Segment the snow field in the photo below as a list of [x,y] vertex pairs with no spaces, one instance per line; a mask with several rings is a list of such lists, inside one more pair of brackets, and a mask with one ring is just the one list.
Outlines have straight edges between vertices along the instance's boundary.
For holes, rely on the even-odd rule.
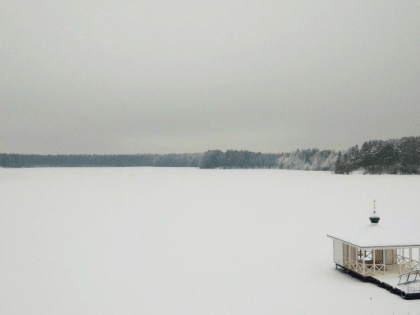
[[189,168],[43,168],[39,169],[0,169],[0,314],[304,314],[420,314],[420,301],[406,301],[372,284],[364,283],[335,269],[332,254],[332,240],[325,236],[340,224],[367,224],[375,197],[382,221],[395,222],[402,227],[402,233],[408,233],[419,226],[418,196],[420,181],[418,176],[360,175],[343,176],[322,172],[275,170],[204,170]]

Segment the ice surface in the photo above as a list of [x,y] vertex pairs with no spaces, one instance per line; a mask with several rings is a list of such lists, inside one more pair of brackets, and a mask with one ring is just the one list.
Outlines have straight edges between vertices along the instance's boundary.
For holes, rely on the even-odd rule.
[[364,283],[336,270],[333,261],[332,240],[326,236],[332,228],[344,224],[367,224],[372,210],[372,200],[376,199],[381,222],[396,222],[404,233],[420,227],[418,204],[420,181],[419,176],[361,175],[344,176],[321,172],[274,170],[213,170],[161,168],[41,168],[37,169],[0,169],[0,314],[90,314],[201,314],[420,314],[420,301],[406,301],[370,283]]

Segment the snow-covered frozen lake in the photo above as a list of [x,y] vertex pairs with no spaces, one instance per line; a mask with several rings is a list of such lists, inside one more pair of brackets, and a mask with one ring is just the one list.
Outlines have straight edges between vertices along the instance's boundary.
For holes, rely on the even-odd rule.
[[420,227],[420,176],[391,176],[335,175],[330,173],[280,170],[207,170],[180,168],[76,168],[0,169],[0,314],[58,314],[62,315],[151,314],[335,314],[420,314],[420,301],[406,301],[370,283],[363,283],[335,269],[332,256],[332,240],[326,236],[334,226],[353,223],[368,224],[368,217],[372,211],[372,200],[376,199],[381,222],[395,222],[404,234]]

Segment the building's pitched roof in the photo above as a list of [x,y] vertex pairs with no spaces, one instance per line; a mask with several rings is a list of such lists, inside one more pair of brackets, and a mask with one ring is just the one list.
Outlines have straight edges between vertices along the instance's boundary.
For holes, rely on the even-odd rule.
[[329,237],[341,240],[347,243],[360,247],[395,247],[416,246],[420,246],[420,224],[416,228],[412,228],[416,225],[412,225],[411,227],[395,225],[393,226],[382,224],[380,222],[376,225],[366,224],[356,227],[350,228],[340,228],[328,235]]

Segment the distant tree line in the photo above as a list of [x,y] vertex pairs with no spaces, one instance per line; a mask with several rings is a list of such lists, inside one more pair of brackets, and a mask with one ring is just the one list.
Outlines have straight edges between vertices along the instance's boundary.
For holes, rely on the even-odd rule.
[[209,150],[204,153],[199,164],[199,167],[204,169],[215,168],[233,169],[236,168],[246,169],[251,168],[275,168],[277,164],[277,161],[281,154],[267,153],[257,153],[248,151],[228,150],[225,153],[220,150]]
[[240,151],[228,150],[225,152],[218,150],[209,150],[204,153],[199,165],[200,168],[223,168],[227,169],[240,168],[274,168],[300,170],[333,170],[334,165],[338,155],[335,151],[327,150],[321,151],[318,149],[308,149],[306,150],[299,150],[289,153],[258,153],[247,151]]
[[348,174],[357,169],[362,169],[367,174],[420,174],[420,137],[405,137],[400,139],[391,139],[386,141],[376,140],[365,142],[359,150],[357,145],[344,152],[339,153],[334,169],[335,174]]
[[0,166],[5,167],[12,167],[16,168],[29,167],[127,167],[144,166],[167,167],[198,167],[202,156],[201,152],[191,154],[147,154],[125,155],[39,155],[17,154],[0,154]]
[[348,174],[356,170],[360,170],[367,174],[420,174],[420,137],[405,137],[400,139],[393,139],[385,141],[375,140],[365,142],[360,149],[357,145],[352,147],[346,151],[307,149],[284,153],[267,153],[233,150],[228,150],[224,152],[220,150],[209,150],[204,153],[182,154],[147,154],[125,155],[38,155],[16,154],[0,154],[0,166],[5,167],[120,167],[143,166],[166,167],[199,167],[204,169],[219,168],[229,169],[274,168],[298,170],[325,171],[333,171],[337,174]]
[[325,150],[313,149],[299,150],[289,153],[285,153],[278,159],[277,164],[280,169],[304,170],[319,171],[330,171],[334,170],[335,165],[338,155],[338,153],[332,150]]
[[366,141],[359,150],[358,145],[354,146],[347,150],[337,152],[333,150],[305,149],[287,153],[269,154],[257,153],[246,151],[237,151],[229,150],[225,152],[218,150],[211,150],[204,153],[199,164],[199,168],[273,168],[297,170],[324,171],[332,171],[337,174],[348,174],[354,171],[358,170],[366,174],[420,174],[420,137],[406,137],[399,139],[393,139],[385,141],[379,140]]

